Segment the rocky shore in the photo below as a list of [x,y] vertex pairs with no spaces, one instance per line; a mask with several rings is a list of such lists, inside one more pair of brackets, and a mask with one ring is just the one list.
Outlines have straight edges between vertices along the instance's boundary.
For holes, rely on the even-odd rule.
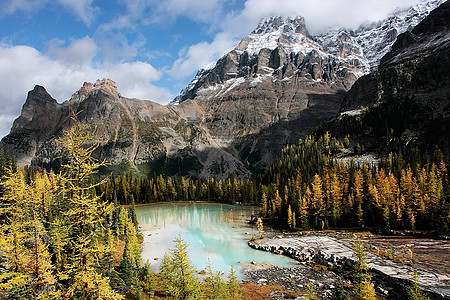
[[[273,284],[280,284],[285,290],[292,291],[305,291],[309,284],[313,286],[319,298],[324,299],[330,298],[332,294],[337,282],[347,282],[343,276],[333,272],[326,272],[317,270],[305,263],[301,263],[296,267],[288,268],[262,263],[247,264],[249,263],[243,265],[244,269],[244,275],[247,280],[262,286]],[[271,299],[286,299],[283,294],[275,292]]]
[[[306,235],[281,235],[270,238],[250,241],[249,246],[256,249],[289,256],[299,261],[298,267],[292,268],[285,268],[264,264],[255,263],[244,266],[246,279],[260,285],[275,283],[282,285],[286,290],[305,291],[308,284],[312,284],[321,299],[329,299],[339,283],[350,285],[350,275],[355,259],[353,252],[352,240],[348,235],[346,238],[338,235],[323,235],[310,234]],[[410,265],[384,258],[367,252],[367,260],[376,290],[379,295],[391,299],[404,299],[410,285],[414,268]],[[441,274],[416,267],[419,277],[419,283],[432,299],[450,299],[450,277],[446,274]],[[282,296],[274,299],[284,299]]]

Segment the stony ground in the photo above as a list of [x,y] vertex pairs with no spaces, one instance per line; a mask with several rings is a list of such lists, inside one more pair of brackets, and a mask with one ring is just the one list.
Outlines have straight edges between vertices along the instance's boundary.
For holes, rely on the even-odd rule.
[[406,236],[371,236],[363,239],[363,242],[372,245],[378,249],[394,256],[395,257],[410,261],[424,269],[434,273],[450,276],[450,240],[439,240],[427,238],[420,238],[404,235]]
[[[275,283],[282,285],[285,289],[305,291],[308,284],[312,284],[322,299],[329,298],[338,281],[350,285],[349,277],[354,260],[352,243],[354,240],[351,234],[335,233],[314,233],[303,235],[277,235],[268,233],[265,239],[250,242],[250,246],[262,250],[290,256],[303,263],[295,268],[285,268],[257,264],[245,266],[247,279],[260,285]],[[367,262],[375,276],[374,281],[378,295],[390,299],[402,299],[415,269],[417,270],[420,276],[420,284],[431,293],[433,299],[450,299],[450,278],[447,272],[449,265],[449,241],[442,241],[402,237],[396,238],[369,235],[361,239],[367,249]],[[407,257],[413,253],[413,261]],[[286,299],[281,296],[273,299]]]
[[[244,274],[248,280],[262,286],[273,284],[280,284],[285,290],[292,291],[306,292],[308,285],[312,285],[320,299],[324,299],[330,297],[337,282],[346,281],[343,277],[329,270],[321,269],[316,269],[312,266],[305,264],[299,264],[299,266],[290,268],[276,266],[265,264],[261,264],[255,263],[256,268],[254,267],[244,266],[247,270]],[[288,296],[282,293],[273,292],[272,295],[272,299],[284,299]]]

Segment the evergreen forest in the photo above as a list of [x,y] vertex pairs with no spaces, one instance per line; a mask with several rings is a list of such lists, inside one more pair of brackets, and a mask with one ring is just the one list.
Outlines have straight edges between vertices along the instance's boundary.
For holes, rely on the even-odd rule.
[[134,177],[128,174],[111,178],[108,182],[98,187],[97,192],[112,203],[129,205],[133,203],[139,204],[166,201],[209,201],[233,204],[256,204],[262,206],[262,217],[266,223],[281,228],[292,230],[326,229],[333,228],[367,228],[386,233],[392,230],[428,230],[443,235],[448,234],[450,215],[448,165],[450,159],[437,148],[425,151],[418,148],[388,154],[377,162],[358,162],[357,158],[347,158],[345,154],[349,147],[348,137],[340,141],[326,133],[318,138],[311,136],[283,149],[277,160],[255,179],[242,181],[231,176],[227,179],[218,180],[210,178],[206,180],[184,177],[165,177],[158,175],[147,177]]
[[[235,204],[261,205],[260,221],[285,230],[301,230],[337,228],[368,229],[388,233],[394,230],[424,230],[443,235],[448,234],[450,215],[448,165],[449,159],[437,148],[432,151],[422,151],[417,148],[405,152],[391,153],[376,163],[359,162],[344,156],[349,146],[348,136],[342,142],[326,134],[317,138],[311,136],[283,149],[277,160],[255,179],[242,181],[232,176],[221,180],[210,178],[206,180],[186,177],[165,177],[157,174],[146,177],[134,177],[129,174],[98,179],[97,171],[108,163],[94,159],[92,155],[97,146],[84,125],[77,123],[56,141],[63,152],[60,170],[46,170],[34,168],[17,168],[14,158],[2,153],[0,157],[1,187],[0,229],[0,297],[8,299],[122,299],[126,296],[138,299],[152,298],[159,287],[164,286],[162,293],[172,299],[242,299],[235,272],[231,269],[228,282],[213,272],[213,262],[208,266],[206,282],[200,282],[192,276],[195,272],[187,255],[187,245],[179,236],[174,242],[174,249],[165,255],[158,276],[151,271],[149,263],[142,262],[140,244],[142,240],[135,210],[137,204],[178,201],[205,201]],[[362,285],[367,285],[366,279],[361,279]]]

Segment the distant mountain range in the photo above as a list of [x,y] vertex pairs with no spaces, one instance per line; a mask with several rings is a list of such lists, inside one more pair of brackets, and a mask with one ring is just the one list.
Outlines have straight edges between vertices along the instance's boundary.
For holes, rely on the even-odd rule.
[[[80,121],[87,123],[94,136],[101,143],[96,156],[109,160],[116,171],[130,170],[137,173],[162,173],[224,178],[231,174],[245,179],[270,163],[284,145],[295,142],[323,122],[332,119],[324,128],[334,123],[336,134],[345,134],[345,128],[354,130],[354,120],[342,119],[353,114],[343,112],[356,111],[357,118],[361,106],[377,107],[392,100],[408,108],[408,98],[418,105],[403,112],[414,115],[419,104],[427,101],[429,106],[422,118],[411,118],[417,126],[394,127],[417,141],[426,141],[421,136],[437,126],[421,127],[415,123],[430,120],[444,120],[439,132],[447,128],[449,89],[448,66],[449,32],[448,23],[448,4],[444,1],[430,1],[404,11],[398,11],[387,19],[373,24],[367,24],[355,30],[336,28],[311,36],[302,17],[290,18],[273,17],[262,20],[255,30],[241,41],[237,47],[208,68],[199,71],[193,80],[170,105],[163,106],[153,102],[122,97],[111,79],[102,79],[93,84],[87,83],[67,101],[59,104],[42,87],[37,86],[29,93],[20,117],[16,119],[9,135],[2,139],[3,147],[15,153],[20,164],[51,165],[58,152],[52,139],[71,125],[70,110],[79,112]],[[351,133],[357,136],[364,137],[362,132]],[[444,14],[443,20],[439,20],[439,14]],[[397,139],[400,144],[407,140]]]

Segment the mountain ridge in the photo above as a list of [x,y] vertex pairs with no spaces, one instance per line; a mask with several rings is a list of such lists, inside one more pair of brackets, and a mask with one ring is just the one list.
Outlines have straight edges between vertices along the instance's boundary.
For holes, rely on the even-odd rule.
[[[124,166],[138,173],[162,173],[224,178],[234,173],[238,178],[247,178],[273,161],[279,150],[287,144],[294,143],[324,121],[336,116],[341,108],[347,92],[358,78],[357,71],[368,66],[352,57],[357,53],[361,54],[360,48],[348,48],[342,43],[340,56],[323,55],[323,47],[308,34],[303,18],[298,17],[286,22],[276,18],[268,19],[233,50],[222,58],[210,69],[201,71],[185,95],[191,94],[182,101],[165,106],[149,101],[127,98],[120,95],[114,82],[109,79],[98,80],[95,84],[85,83],[69,100],[59,104],[39,86],[29,93],[22,115],[14,122],[18,124],[2,141],[2,145],[15,153],[20,164],[48,165],[57,157],[53,138],[71,125],[70,111],[77,113],[80,121],[89,125],[94,137],[99,140],[98,158],[106,158],[115,166]],[[252,43],[259,43],[257,34],[268,33],[271,41],[256,54],[251,55],[244,49],[253,49]],[[301,41],[319,48],[306,52],[286,52],[287,45],[294,40],[300,41],[293,49],[307,49]],[[47,101],[50,108],[37,107],[36,101]],[[345,43],[352,36],[342,35],[338,38]]]
[[[333,28],[321,33],[311,36],[306,29],[305,19],[300,16],[294,18],[272,17],[262,19],[255,30],[248,36],[243,38],[239,44],[230,52],[206,69],[201,69],[192,81],[180,93],[172,102],[174,104],[179,103],[187,99],[194,99],[198,89],[221,83],[233,78],[249,76],[251,74],[259,74],[264,75],[268,72],[274,72],[281,66],[278,64],[271,64],[264,61],[257,61],[252,63],[252,57],[267,49],[272,51],[278,48],[284,49],[285,54],[280,56],[278,60],[294,55],[294,70],[300,66],[304,59],[299,60],[297,55],[301,52],[303,58],[310,53],[314,56],[320,56],[325,59],[331,55],[342,70],[347,70],[356,77],[348,80],[352,83],[361,76],[375,70],[382,56],[387,53],[398,35],[417,25],[427,14],[446,0],[433,0],[425,3],[421,3],[408,9],[396,12],[386,19],[362,26],[355,30],[344,28]],[[319,73],[326,71],[331,66],[322,66],[324,70],[307,70],[303,75],[311,74],[313,80],[322,79]],[[222,71],[224,66],[227,71]],[[273,57],[277,58],[276,52]],[[238,54],[240,58],[235,58]]]
[[362,77],[356,82],[345,96],[340,109],[340,115],[324,126],[324,130],[328,130],[335,135],[342,136],[343,132],[355,132],[354,137],[358,139],[366,148],[383,152],[427,145],[432,148],[438,146],[448,151],[450,136],[450,79],[448,71],[450,64],[450,23],[448,19],[450,12],[450,3],[445,2],[412,30],[400,35],[389,53],[384,56],[377,71]]

